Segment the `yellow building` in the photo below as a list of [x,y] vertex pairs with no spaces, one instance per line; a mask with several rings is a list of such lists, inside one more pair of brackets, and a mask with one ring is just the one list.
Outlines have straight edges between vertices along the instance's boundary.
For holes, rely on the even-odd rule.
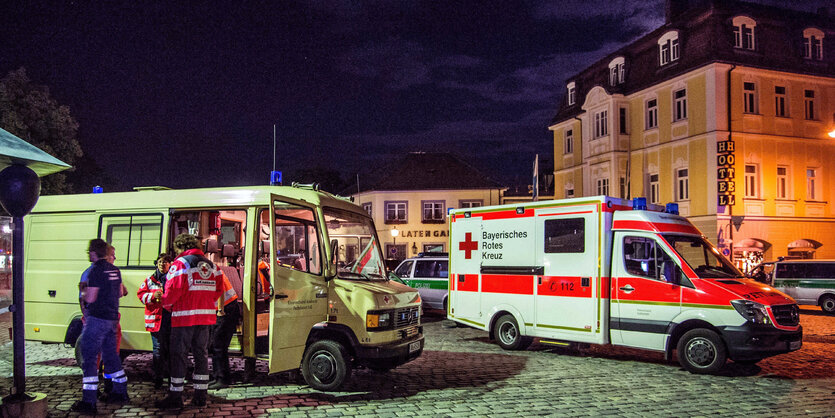
[[809,13],[731,1],[707,1],[691,7],[687,1],[668,1],[666,24],[610,55],[567,80],[564,100],[549,129],[553,132],[555,198],[604,194],[628,198],[644,196],[652,203],[678,202],[681,211],[741,267],[783,256],[835,259],[835,140],[829,133],[835,130],[835,30],[826,10]]
[[365,182],[360,177],[359,192],[352,196],[353,201],[368,211],[378,228],[377,232],[387,258],[400,260],[415,256],[420,252],[449,252],[447,212],[450,208],[476,207],[499,204],[503,187],[454,155],[447,153],[412,152],[393,162]]

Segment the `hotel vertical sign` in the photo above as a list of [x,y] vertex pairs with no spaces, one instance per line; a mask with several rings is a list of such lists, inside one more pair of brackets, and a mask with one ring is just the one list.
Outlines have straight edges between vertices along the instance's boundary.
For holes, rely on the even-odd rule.
[[735,157],[734,153],[735,149],[735,144],[733,140],[717,141],[717,182],[718,206],[731,206],[735,204]]

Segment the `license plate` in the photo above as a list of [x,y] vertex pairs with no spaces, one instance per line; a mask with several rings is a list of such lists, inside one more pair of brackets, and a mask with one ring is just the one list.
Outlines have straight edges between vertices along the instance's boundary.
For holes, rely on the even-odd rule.
[[801,348],[802,342],[803,341],[799,340],[797,341],[793,341],[789,342],[789,349],[792,350],[796,350],[800,348]]
[[421,347],[421,342],[419,341],[415,341],[417,342],[410,343],[409,346],[409,353],[412,353],[419,350]]

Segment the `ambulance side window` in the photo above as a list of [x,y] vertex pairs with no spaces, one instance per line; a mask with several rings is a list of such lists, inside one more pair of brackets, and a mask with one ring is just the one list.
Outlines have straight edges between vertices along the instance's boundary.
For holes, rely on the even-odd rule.
[[585,253],[585,230],[583,218],[571,218],[569,219],[558,219],[546,220],[544,224],[544,253]]
[[662,273],[663,263],[666,261],[672,262],[672,259],[660,248],[658,248],[656,241],[650,238],[630,236],[626,236],[623,241],[624,264],[627,272],[632,275],[643,277],[655,280],[662,280]]

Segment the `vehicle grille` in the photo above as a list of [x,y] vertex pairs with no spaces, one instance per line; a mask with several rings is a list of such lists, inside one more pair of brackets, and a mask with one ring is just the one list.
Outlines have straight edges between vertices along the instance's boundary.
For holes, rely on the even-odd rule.
[[799,324],[799,309],[797,304],[793,304],[791,305],[782,305],[772,306],[772,310],[775,319],[778,324],[782,326],[795,326]]
[[419,315],[420,307],[415,305],[415,307],[403,308],[395,310],[395,320],[394,324],[395,328],[399,328],[411,325],[419,324]]

